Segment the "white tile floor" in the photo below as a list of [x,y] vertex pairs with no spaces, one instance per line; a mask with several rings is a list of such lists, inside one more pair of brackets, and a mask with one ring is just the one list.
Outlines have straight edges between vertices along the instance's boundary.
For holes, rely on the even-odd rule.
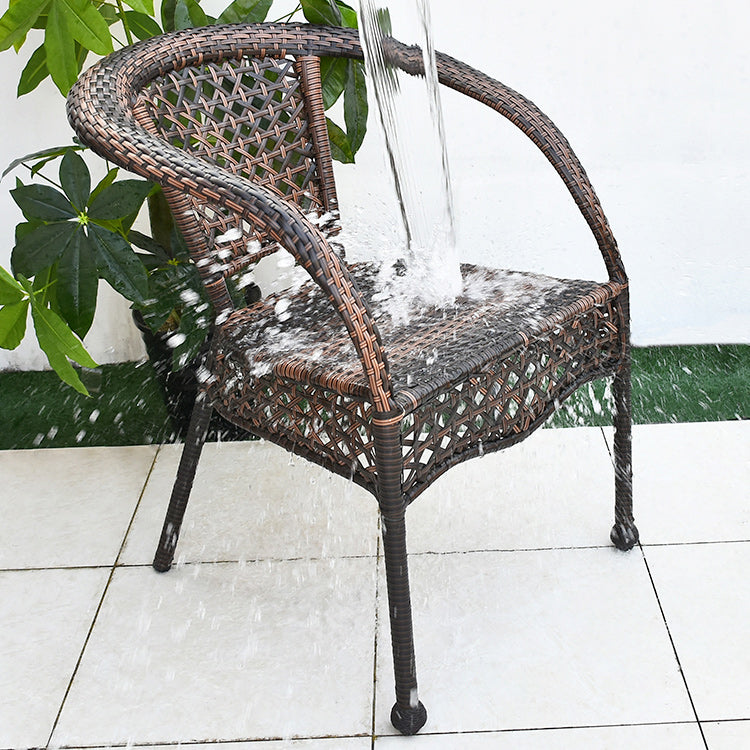
[[364,491],[266,443],[207,445],[179,545],[179,565],[160,575],[149,566],[179,452],[174,446],[0,452],[0,748],[148,746],[154,748],[190,743],[197,750],[391,750],[408,746],[427,750],[692,749],[735,750],[750,746],[750,422],[636,426],[634,440],[636,511],[643,546],[625,554],[607,545],[613,493],[607,430],[544,430],[512,449],[455,467],[408,510],[411,572],[421,696],[428,708],[429,722],[415,739],[396,736],[388,721],[393,691],[376,505]]

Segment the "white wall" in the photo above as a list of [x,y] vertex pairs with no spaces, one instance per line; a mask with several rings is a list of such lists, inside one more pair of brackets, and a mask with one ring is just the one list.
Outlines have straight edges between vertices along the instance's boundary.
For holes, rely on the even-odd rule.
[[[746,144],[750,97],[750,45],[746,44],[749,10],[742,0],[626,2],[601,3],[585,0],[503,3],[487,0],[467,0],[456,17],[456,2],[435,0],[431,3],[436,47],[474,65],[527,95],[547,112],[568,137],[591,177],[618,239],[632,285],[633,340],[638,344],[750,342],[750,264],[747,241],[750,234],[750,158]],[[496,115],[449,92],[444,95],[451,163],[460,218],[460,237],[470,259],[503,266],[528,267],[555,274],[602,277],[604,270],[586,226],[553,170],[522,135]],[[15,101],[14,92],[23,61],[6,52],[0,58],[0,105],[4,114],[1,165],[24,153],[70,140],[61,98],[50,88]],[[382,236],[393,209],[373,117],[369,134],[356,167],[336,167],[344,218],[353,217],[372,236]],[[117,361],[139,356],[140,344],[129,323],[126,305],[102,304],[86,342],[99,362]],[[18,212],[7,193],[12,181],[7,177],[0,187],[0,264],[8,266]],[[13,352],[0,351],[0,367],[40,368],[45,360],[30,343]]]

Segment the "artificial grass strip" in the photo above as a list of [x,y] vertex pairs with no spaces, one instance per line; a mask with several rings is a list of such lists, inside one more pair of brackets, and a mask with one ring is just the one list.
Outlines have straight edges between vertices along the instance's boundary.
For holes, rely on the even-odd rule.
[[[720,421],[750,418],[750,345],[705,345],[701,346],[663,346],[632,348],[632,396],[633,420],[635,424],[682,422]],[[550,420],[552,426],[610,425],[611,395],[608,382],[598,381],[577,391]]]
[[[165,408],[161,389],[150,363],[124,363],[104,366],[88,375],[91,398],[82,396],[60,382],[54,372],[0,372],[0,449],[19,449],[41,447],[150,444],[174,440],[174,431]],[[708,345],[704,346],[664,346],[633,349],[633,416],[635,424],[750,419],[750,345]],[[597,381],[575,393],[550,420],[547,426],[611,425],[609,382]]]
[[81,376],[92,396],[85,397],[62,383],[53,371],[2,372],[0,376],[0,449],[18,449],[39,447],[110,446],[158,443],[170,439],[173,431],[164,403],[163,393],[150,364],[130,362],[103,366]]

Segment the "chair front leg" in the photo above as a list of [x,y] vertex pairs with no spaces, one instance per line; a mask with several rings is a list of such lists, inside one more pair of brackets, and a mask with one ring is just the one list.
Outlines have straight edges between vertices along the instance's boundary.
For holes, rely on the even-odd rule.
[[400,420],[391,416],[381,420],[373,419],[373,434],[376,450],[376,465],[378,489],[377,495],[381,513],[382,533],[386,571],[392,648],[394,668],[396,701],[391,713],[391,722],[398,731],[405,735],[412,735],[418,732],[426,722],[427,712],[418,695],[407,557],[405,516],[406,505],[401,489],[402,458],[400,436]]
[[172,564],[181,526],[203,446],[206,439],[210,419],[213,409],[205,393],[199,392],[193,410],[167,512],[152,567],[159,572],[167,572]]
[[405,515],[403,511],[398,515],[384,515],[381,508],[382,536],[384,544],[391,637],[395,678],[396,700],[391,713],[391,721],[394,727],[404,735],[414,735],[426,722],[427,714],[424,705],[419,701],[416,674],[412,618],[406,550]]

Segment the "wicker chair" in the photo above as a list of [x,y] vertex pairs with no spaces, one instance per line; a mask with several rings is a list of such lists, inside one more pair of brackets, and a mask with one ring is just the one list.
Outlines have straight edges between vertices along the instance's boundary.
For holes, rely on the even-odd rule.
[[[448,468],[471,457],[518,443],[539,427],[564,399],[592,379],[614,375],[615,522],[610,539],[622,550],[639,541],[631,506],[631,434],[628,282],[614,238],[589,180],[565,138],[534,104],[506,86],[445,55],[437,54],[440,82],[492,108],[512,122],[538,146],[562,178],[599,244],[609,281],[553,280],[535,275],[464,266],[463,275],[479,278],[488,294],[481,299],[461,297],[453,315],[427,309],[405,329],[371,306],[375,269],[370,263],[348,265],[329,237],[334,227],[309,220],[312,211],[326,217],[336,216],[337,202],[320,88],[320,56],[363,57],[356,31],[327,27],[261,24],[186,30],[148,40],[107,57],[82,76],[68,98],[69,120],[82,141],[106,159],[162,185],[216,312],[215,330],[153,567],[169,570],[212,409],[236,424],[362,485],[378,499],[382,520],[396,689],[391,721],[405,735],[419,731],[427,714],[417,695],[405,534],[405,508]],[[311,278],[302,287],[235,310],[226,280],[281,247],[290,252]],[[408,72],[421,72],[419,52],[395,43],[389,53]]]

